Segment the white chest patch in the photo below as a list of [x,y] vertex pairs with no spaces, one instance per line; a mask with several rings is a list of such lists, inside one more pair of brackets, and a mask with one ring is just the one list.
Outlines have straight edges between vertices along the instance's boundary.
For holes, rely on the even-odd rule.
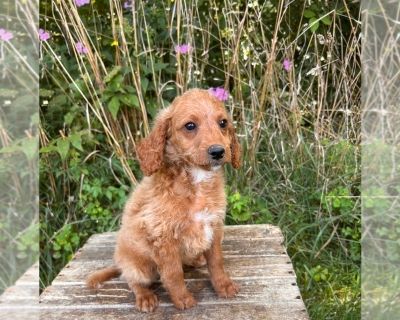
[[218,216],[205,210],[204,211],[200,211],[195,213],[194,216],[194,220],[199,223],[203,225],[204,238],[207,243],[211,243],[211,242],[213,238],[213,229],[211,224],[218,219]]
[[206,181],[213,177],[214,175],[214,171],[208,171],[198,168],[197,168],[194,167],[190,169],[190,172],[193,178],[193,182],[196,184],[200,183],[201,182]]

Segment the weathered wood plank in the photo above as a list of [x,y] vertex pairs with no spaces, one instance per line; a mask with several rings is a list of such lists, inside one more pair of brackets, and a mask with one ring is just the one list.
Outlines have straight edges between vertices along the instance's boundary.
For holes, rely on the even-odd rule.
[[[275,226],[262,224],[260,225],[249,225],[229,226],[225,226],[224,233],[224,240],[237,239],[255,239],[259,238],[268,239],[272,239],[276,238],[277,240],[282,242],[284,239],[280,229]],[[93,235],[88,241],[87,244],[95,245],[98,244],[102,245],[110,243],[115,243],[116,232],[107,232],[105,233]]]
[[[288,257],[284,255],[277,256],[253,256],[249,258],[248,256],[230,256],[225,258],[225,268],[232,278],[251,277],[269,278],[272,277],[283,277],[293,275],[293,269]],[[57,282],[76,282],[78,281],[83,282],[89,273],[93,272],[94,270],[109,266],[113,264],[112,258],[103,260],[75,260],[68,264],[68,266],[62,270],[58,277],[53,281],[53,285],[57,285]],[[208,278],[208,272],[206,267],[196,268],[198,269],[189,268],[185,268],[185,279],[191,279]]]
[[41,296],[41,316],[45,319],[86,319],[90,320],[139,319],[292,319],[308,319],[300,294],[291,262],[283,245],[283,237],[279,228],[269,225],[253,225],[249,226],[226,226],[223,247],[226,269],[234,280],[240,285],[240,291],[237,297],[230,299],[218,299],[210,283],[207,268],[185,268],[185,282],[198,301],[198,305],[190,310],[180,311],[173,307],[169,298],[159,281],[154,284],[153,288],[159,297],[160,305],[154,313],[144,315],[134,310],[134,296],[123,279],[116,279],[106,282],[103,287],[95,290],[86,288],[84,282],[87,275],[94,270],[111,265],[116,233],[108,233],[92,236],[84,246],[44,292]]
[[39,264],[37,263],[30,268],[16,281],[15,285],[5,290],[3,294],[0,297],[0,319],[13,319],[17,320],[21,319],[28,320],[35,320],[39,319]]
[[0,309],[8,305],[12,305],[33,304],[38,303],[39,299],[39,263],[35,263],[32,267],[28,268],[28,270],[16,281],[14,285],[6,289],[0,297]]
[[250,303],[233,304],[229,303],[210,305],[198,305],[194,308],[184,311],[180,311],[171,306],[160,306],[154,313],[144,315],[137,312],[131,304],[127,305],[116,305],[112,308],[105,308],[97,305],[95,308],[77,309],[73,308],[69,309],[64,308],[56,309],[50,309],[42,308],[40,313],[42,319],[51,320],[69,319],[102,320],[135,320],[139,319],[154,320],[162,319],[181,320],[222,319],[238,319],[269,320],[307,320],[308,318],[306,311],[301,304],[290,306],[283,304],[265,304],[262,302],[254,301]]
[[[46,290],[46,295],[41,299],[41,303],[47,305],[79,305],[96,304],[109,305],[121,303],[134,303],[134,296],[128,286],[125,282],[121,283],[106,283],[101,289],[91,289],[87,288],[83,285],[65,286],[52,286]],[[235,280],[240,287],[240,291],[236,297],[228,300],[231,303],[239,303],[244,300],[259,301],[275,301],[286,302],[287,304],[296,303],[300,294],[296,284],[296,280],[294,276],[290,279],[284,278],[274,278],[266,280]],[[188,289],[193,293],[195,298],[203,304],[213,304],[217,301],[224,301],[224,299],[218,299],[211,285],[209,280],[202,279],[200,280],[187,282]],[[157,294],[161,302],[166,304],[171,303],[169,297],[161,285],[161,283],[155,283],[152,288]]]

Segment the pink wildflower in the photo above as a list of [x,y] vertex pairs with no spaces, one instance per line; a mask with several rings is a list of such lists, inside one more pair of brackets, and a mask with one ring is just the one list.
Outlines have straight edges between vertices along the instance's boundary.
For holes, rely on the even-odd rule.
[[39,39],[42,41],[47,41],[51,37],[49,32],[48,32],[43,29],[39,29]]
[[4,29],[0,29],[0,40],[4,41],[8,41],[12,39],[13,38],[13,34],[10,32]]
[[288,73],[291,69],[293,65],[292,62],[292,61],[287,58],[285,58],[283,62],[283,67]]
[[127,0],[129,1],[125,1],[123,4],[123,8],[126,9],[131,9],[132,7],[132,0]]
[[216,87],[218,88],[212,88],[208,89],[208,92],[217,98],[218,100],[223,101],[227,101],[229,97],[229,92],[225,90],[225,89],[221,87]]
[[183,44],[175,46],[175,49],[176,53],[181,54],[187,54],[191,49],[191,48],[190,44]]
[[75,0],[75,3],[77,7],[80,7],[90,3],[90,0]]
[[75,45],[76,49],[79,54],[86,54],[88,53],[88,49],[81,43],[83,42],[77,42]]

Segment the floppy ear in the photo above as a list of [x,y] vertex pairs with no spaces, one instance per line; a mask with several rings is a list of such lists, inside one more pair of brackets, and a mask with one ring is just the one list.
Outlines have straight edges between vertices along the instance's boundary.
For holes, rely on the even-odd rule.
[[234,129],[233,124],[230,130],[230,134],[231,142],[230,146],[231,152],[231,160],[232,166],[236,169],[240,167],[241,165],[241,147]]
[[149,136],[144,139],[138,144],[137,149],[137,154],[142,172],[147,176],[151,175],[157,171],[162,167],[164,159],[164,151],[169,127],[170,119],[167,109],[158,115],[153,128]]

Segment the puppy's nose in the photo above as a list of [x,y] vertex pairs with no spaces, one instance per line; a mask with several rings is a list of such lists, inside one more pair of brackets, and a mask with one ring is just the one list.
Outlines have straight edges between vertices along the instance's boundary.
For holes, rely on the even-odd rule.
[[219,145],[213,145],[208,148],[208,153],[211,157],[213,160],[217,160],[221,159],[224,155],[225,150],[223,146]]

